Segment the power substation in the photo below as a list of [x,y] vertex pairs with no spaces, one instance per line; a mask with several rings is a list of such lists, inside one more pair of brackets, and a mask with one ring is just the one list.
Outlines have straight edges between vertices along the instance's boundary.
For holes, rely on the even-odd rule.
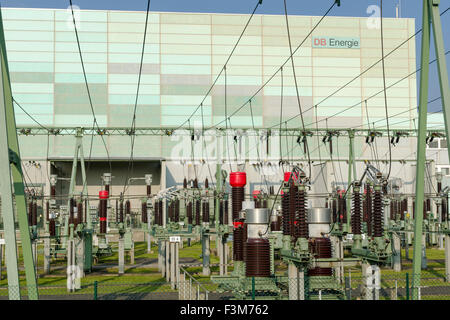
[[[0,121],[0,300],[364,300],[450,300],[450,155],[449,151],[450,101],[447,52],[450,2],[435,0],[420,0],[421,21],[401,17],[398,1],[374,1],[373,16],[355,17],[348,0],[329,0],[316,4],[324,13],[319,16],[304,15],[294,1],[278,1],[282,14],[262,14],[266,0],[253,0],[243,14],[152,11],[158,1],[142,1],[142,11],[86,10],[69,1],[64,9],[0,7],[1,90]],[[438,88],[439,96],[429,96],[429,90]],[[428,108],[440,100],[441,110]]]

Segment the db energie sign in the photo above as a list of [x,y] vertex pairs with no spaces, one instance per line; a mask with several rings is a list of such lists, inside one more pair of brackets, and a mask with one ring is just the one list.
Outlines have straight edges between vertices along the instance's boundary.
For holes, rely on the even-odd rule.
[[360,39],[358,38],[354,38],[332,37],[313,37],[312,40],[312,46],[315,48],[340,48],[355,49],[359,49],[360,47]]

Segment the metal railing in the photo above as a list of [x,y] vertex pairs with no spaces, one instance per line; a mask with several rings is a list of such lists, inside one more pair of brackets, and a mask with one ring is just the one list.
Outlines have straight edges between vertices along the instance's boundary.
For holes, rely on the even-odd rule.
[[[180,272],[181,270],[183,280],[180,280],[178,287],[180,299],[187,300],[208,300],[209,291],[185,269],[180,265]],[[196,286],[196,288],[193,288],[193,285]],[[201,292],[204,292],[203,297]],[[187,297],[186,295],[187,292]]]

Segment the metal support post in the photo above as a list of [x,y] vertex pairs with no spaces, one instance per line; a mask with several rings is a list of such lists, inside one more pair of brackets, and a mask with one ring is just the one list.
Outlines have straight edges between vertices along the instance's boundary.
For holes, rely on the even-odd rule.
[[[348,171],[348,183],[347,190],[349,190],[351,185],[352,178],[352,174],[353,170],[356,171],[356,167],[354,165],[354,138],[355,134],[353,130],[349,130],[348,132],[349,138],[349,150]],[[347,231],[350,232],[351,210],[351,193],[347,191],[346,201],[347,213]],[[354,177],[356,180],[356,174],[354,171]],[[341,282],[342,284],[342,280],[341,278]]]
[[44,243],[44,274],[46,275],[50,274],[50,263],[51,255],[50,246],[51,240],[52,239],[48,238],[49,234],[45,234]]
[[449,282],[450,282],[450,235],[446,233],[445,238],[445,263],[446,281]]
[[[423,3],[421,63],[419,106],[419,125],[417,155],[416,176],[416,191],[415,226],[413,270],[413,286],[412,295],[413,299],[417,300],[419,295],[418,290],[420,286],[420,280],[422,245],[423,202],[424,194],[424,184],[425,154],[427,111],[429,68],[430,40],[430,21],[432,23],[438,71],[445,127],[446,136],[449,136],[450,113],[447,109],[450,105],[450,93],[446,62],[445,52],[439,8],[439,0],[424,0]],[[450,156],[450,142],[447,138],[447,149]]]
[[118,249],[118,273],[119,275],[124,274],[125,255],[125,247],[124,238],[122,237],[119,238]]
[[175,278],[176,288],[179,289],[180,279],[180,274],[179,255],[179,247],[180,243],[176,242],[175,245],[174,263],[175,273]]
[[170,280],[170,245],[169,241],[164,241],[165,253],[165,273],[166,281],[169,282]]
[[202,266],[203,266],[202,270],[202,274],[205,276],[209,276],[210,274],[210,238],[208,234],[202,234]]
[[84,266],[85,250],[84,239],[83,238],[75,240],[75,246],[76,244],[75,250],[76,258],[75,265],[76,263],[75,282],[75,289],[81,289],[81,278],[84,277]]
[[392,233],[393,240],[392,244],[393,248],[393,260],[392,258],[393,267],[394,271],[400,272],[401,270],[401,242],[400,235],[394,232],[395,233]]
[[174,242],[170,242],[170,257],[169,261],[170,265],[170,280],[172,289],[175,289],[176,282],[175,267],[175,244]]
[[421,269],[423,270],[427,269],[427,265],[426,248],[426,234],[423,234],[422,237],[422,245],[423,243],[421,250]]
[[76,269],[75,260],[75,240],[71,239],[70,238],[67,242],[67,255],[66,253],[67,259],[67,289],[69,292],[73,292],[75,288]]
[[288,263],[288,286],[289,300],[298,300],[299,298],[299,293],[298,274],[298,270],[296,266],[292,263]]

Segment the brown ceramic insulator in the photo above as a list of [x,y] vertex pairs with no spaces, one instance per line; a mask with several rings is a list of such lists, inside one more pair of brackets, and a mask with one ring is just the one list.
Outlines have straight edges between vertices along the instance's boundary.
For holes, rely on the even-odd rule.
[[295,226],[294,224],[296,220],[296,214],[298,203],[298,187],[292,183],[289,187],[289,215],[288,219],[289,229],[289,235],[291,235],[291,241],[295,243],[297,236],[296,238]]
[[168,216],[170,221],[174,221],[174,202],[172,201],[170,201],[168,205]]
[[124,209],[123,200],[121,200],[119,206],[119,222],[122,223],[123,223],[124,219]]
[[37,202],[36,199],[33,203],[32,210],[32,225],[35,226],[37,225]]
[[46,221],[49,221],[49,212],[50,210],[49,201],[46,201]]
[[201,217],[201,204],[200,200],[196,200],[195,203],[195,218],[194,216],[195,224],[193,225],[200,225]]
[[[331,258],[332,256],[331,242],[329,238],[312,238],[309,243],[310,251],[315,258]],[[326,268],[317,267],[309,269],[308,274],[310,276],[332,276],[332,268]]]
[[131,204],[129,200],[128,199],[125,203],[125,215],[130,215],[131,213]]
[[222,200],[220,200],[219,209],[219,224],[224,224],[224,201]]
[[161,201],[163,200],[159,201],[158,206],[159,204],[159,225],[163,226],[163,219],[164,221],[163,212],[163,201]]
[[148,222],[147,215],[147,204],[146,202],[142,202],[141,207],[141,221],[142,223],[146,223]]
[[56,224],[55,219],[50,219],[49,222],[49,232],[50,236],[56,236]]
[[383,208],[382,197],[382,193],[379,189],[374,191],[373,204],[373,210],[372,214],[373,226],[373,236],[376,237],[381,237],[383,234]]
[[50,189],[50,193],[51,199],[54,199],[56,195],[56,186],[51,186]]
[[277,216],[275,221],[272,221],[270,225],[270,230],[273,231],[281,231],[281,222],[282,218],[281,216]]
[[442,183],[441,182],[437,182],[437,193],[440,193],[442,189]]
[[394,208],[395,204],[393,200],[390,203],[390,218],[391,220],[395,220],[395,212]]
[[155,225],[159,225],[160,223],[159,214],[160,216],[159,209],[159,202],[157,201],[155,201],[154,208],[154,223]]
[[75,203],[74,198],[71,198],[69,202],[69,219],[68,223],[71,224],[75,223],[74,222],[74,209]]
[[100,199],[100,211],[99,215],[100,225],[100,233],[104,234],[107,230],[106,225],[107,225],[106,221],[107,211],[107,200],[105,199]]
[[107,193],[110,194],[110,185],[104,185],[104,190],[109,192]]
[[179,207],[180,202],[179,199],[177,199],[175,200],[174,209],[174,220],[175,222],[179,222],[180,206]]
[[283,235],[290,235],[290,231],[289,218],[290,201],[289,199],[290,195],[287,191],[283,193],[281,203],[282,201],[282,227]]
[[448,216],[447,199],[446,197],[442,197],[441,206],[441,220],[443,221],[447,221]]
[[249,238],[246,243],[245,253],[246,275],[248,277],[270,277],[270,244],[268,239],[259,239]]
[[262,208],[268,208],[268,204],[267,200],[263,200],[262,203]]
[[247,227],[245,223],[244,224],[244,219],[236,219],[234,224],[233,235],[233,257],[234,261],[244,261],[245,253],[244,247],[247,240]]
[[370,186],[371,185],[366,184],[365,187],[365,197],[363,211],[363,221],[366,222],[368,235],[371,236],[372,234],[372,190]]
[[352,210],[353,212],[351,217],[352,233],[355,234],[361,234],[361,194],[358,188],[358,192],[353,191],[353,203],[352,201],[353,206]]
[[244,200],[244,187],[232,187],[232,217],[233,221],[239,218],[239,213],[242,209],[242,203]]
[[209,223],[210,217],[209,218],[210,212],[209,207],[209,203],[208,201],[204,201],[203,204],[202,221],[203,222],[205,223]]
[[332,218],[332,222],[335,223],[338,221],[337,212],[337,203],[336,199],[333,199],[331,205]]
[[306,238],[306,240],[309,236],[309,228],[307,222],[307,199],[305,190],[302,189],[298,191],[297,209],[297,213],[295,223],[295,234],[296,238]]
[[400,220],[402,220],[403,221],[405,217],[405,212],[407,212],[408,208],[408,201],[406,198],[402,200],[402,203],[400,215]]
[[80,201],[77,205],[77,212],[78,210],[77,215],[76,224],[84,223],[83,222],[83,203],[81,202]]
[[184,178],[183,183],[183,188],[186,189],[187,187],[187,180],[188,179]]
[[224,210],[223,223],[224,225],[228,225],[229,217],[229,202],[230,201],[226,200],[224,202]]
[[342,215],[342,221],[343,223],[347,223],[347,207],[346,199],[342,197],[341,200],[341,210],[340,215]]
[[260,203],[258,199],[254,199],[255,207],[256,208],[260,208]]
[[193,222],[193,207],[192,202],[188,202],[186,210],[187,212],[188,224],[192,224]]
[[423,219],[427,219],[428,215],[427,208],[427,203],[428,202],[424,201],[423,206]]
[[194,179],[193,184],[193,188],[199,189],[198,188],[198,180],[197,179],[198,178]]
[[147,197],[150,197],[151,195],[151,185],[147,185],[146,187],[146,191]]
[[426,199],[426,211],[431,212],[431,199],[427,198],[429,199]]
[[274,186],[270,186],[269,189],[269,193],[270,195],[274,195]]
[[207,189],[209,188],[209,183],[207,177],[205,180],[205,187],[204,185],[205,189]]

